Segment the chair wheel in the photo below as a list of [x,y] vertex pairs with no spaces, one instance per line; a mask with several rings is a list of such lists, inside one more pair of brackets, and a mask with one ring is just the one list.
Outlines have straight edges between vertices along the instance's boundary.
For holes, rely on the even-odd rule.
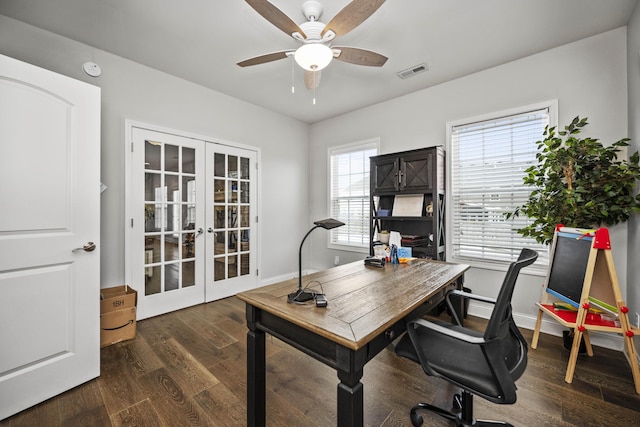
[[462,399],[461,395],[457,393],[458,394],[454,394],[452,404],[452,412],[454,413],[458,413],[461,411],[462,407]]
[[418,427],[422,425],[423,423],[423,417],[414,410],[411,410],[410,417],[411,422],[414,427]]

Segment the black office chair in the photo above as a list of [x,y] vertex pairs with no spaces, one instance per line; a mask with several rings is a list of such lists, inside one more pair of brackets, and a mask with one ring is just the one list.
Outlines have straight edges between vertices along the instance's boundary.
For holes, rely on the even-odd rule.
[[[412,424],[416,427],[422,425],[423,419],[417,410],[428,410],[456,422],[457,427],[496,425],[510,426],[510,424],[498,421],[476,420],[473,416],[473,394],[477,395],[492,402],[500,404],[511,404],[516,402],[516,390],[515,381],[524,373],[527,362],[527,343],[512,319],[511,299],[517,278],[521,269],[535,262],[538,255],[535,251],[523,248],[517,261],[510,265],[496,300],[489,298],[459,291],[450,291],[445,298],[455,323],[417,319],[407,323],[407,332],[396,345],[396,354],[421,364],[424,370],[428,375],[440,377],[461,388],[461,393],[454,396],[452,412],[426,403],[420,403],[412,408],[410,414]],[[449,298],[453,295],[494,304],[492,314],[483,333],[464,328]]]

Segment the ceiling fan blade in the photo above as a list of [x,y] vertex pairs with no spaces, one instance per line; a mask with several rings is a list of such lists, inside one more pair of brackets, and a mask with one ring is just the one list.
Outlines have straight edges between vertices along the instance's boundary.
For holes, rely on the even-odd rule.
[[320,81],[321,75],[321,71],[311,71],[305,70],[304,73],[304,82],[307,89],[313,89],[318,87]]
[[236,63],[241,67],[252,66],[287,58],[289,54],[293,52],[293,50],[288,50],[284,51],[276,52],[259,56]]
[[341,61],[359,65],[379,67],[383,66],[386,62],[388,58],[378,53],[362,49],[350,47],[333,47],[334,52],[339,51],[339,54],[334,58]]
[[344,35],[362,23],[378,9],[386,0],[353,0],[332,18],[322,31],[321,36],[323,36],[327,31],[331,30],[338,36]]
[[306,35],[295,22],[280,10],[267,0],[245,0],[248,4],[268,21],[285,33],[290,36],[297,31],[306,40]]

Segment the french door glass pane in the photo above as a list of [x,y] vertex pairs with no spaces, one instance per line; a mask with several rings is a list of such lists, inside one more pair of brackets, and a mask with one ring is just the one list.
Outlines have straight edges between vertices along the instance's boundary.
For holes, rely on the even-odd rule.
[[195,261],[190,261],[182,263],[182,287],[184,288],[186,287],[195,286]]
[[219,202],[224,202],[226,198],[225,195],[226,194],[225,189],[225,182],[224,180],[216,179],[214,182],[214,200],[216,203]]
[[240,270],[241,270],[240,274],[243,275],[248,275],[249,273],[250,266],[249,261],[249,254],[242,254],[240,258],[241,258],[241,263]]
[[161,269],[159,265],[151,267],[145,267],[145,274],[146,280],[145,291],[145,295],[149,295],[156,294],[161,292]]
[[226,156],[223,154],[219,153],[215,153],[214,160],[215,165],[214,166],[214,176],[219,177],[224,177],[226,176],[225,171],[225,160]]
[[240,205],[241,213],[241,221],[240,226],[243,227],[249,227],[250,223],[249,214],[249,206],[247,205],[242,205],[241,207]]
[[240,178],[243,179],[250,179],[249,173],[249,159],[247,158],[241,157],[240,160],[240,172],[241,170]]
[[145,168],[148,170],[160,170],[161,160],[161,144],[157,143],[153,141],[146,141],[145,146]]
[[179,147],[174,145],[165,144],[165,171],[178,172],[179,165],[178,161],[179,153]]
[[233,255],[235,256],[229,256],[228,259],[228,278],[232,278],[237,277],[237,265],[238,267],[237,259],[237,255]]
[[178,275],[179,271],[179,264],[172,263],[174,264],[165,264],[165,291],[175,290],[179,288],[179,279]]
[[196,258],[195,243],[195,233],[185,233],[181,236],[183,236],[183,243],[182,247],[183,247],[182,259]]
[[182,147],[182,172],[186,174],[195,174],[195,149],[192,148]]
[[231,178],[237,178],[238,176],[238,160],[237,156],[228,156],[228,172],[227,176]]

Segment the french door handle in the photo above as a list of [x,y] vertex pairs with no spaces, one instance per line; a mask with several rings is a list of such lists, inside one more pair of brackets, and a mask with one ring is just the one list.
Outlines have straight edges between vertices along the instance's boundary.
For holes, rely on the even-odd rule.
[[83,247],[75,248],[71,251],[73,252],[76,252],[82,250],[83,250],[86,252],[93,252],[91,251],[95,250],[96,246],[94,242],[87,242],[87,243],[83,245]]
[[203,229],[202,228],[198,228],[197,231],[197,236],[201,235],[203,233]]
[[213,233],[214,231],[210,226],[207,230],[208,233]]

